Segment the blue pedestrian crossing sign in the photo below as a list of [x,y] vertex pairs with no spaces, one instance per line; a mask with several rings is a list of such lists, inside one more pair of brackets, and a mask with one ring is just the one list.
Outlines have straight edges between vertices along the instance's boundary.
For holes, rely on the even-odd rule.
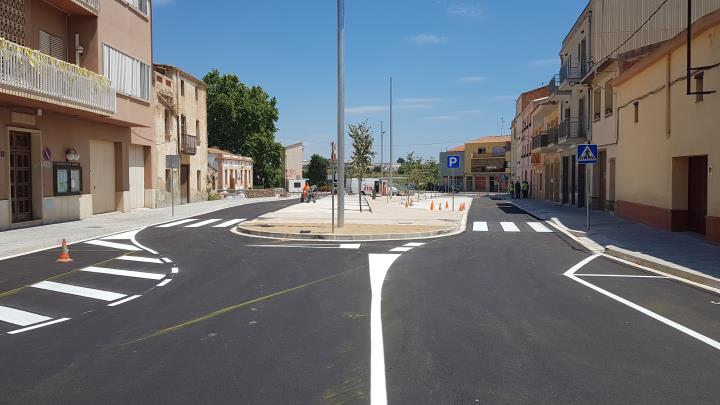
[[577,164],[596,164],[598,161],[598,148],[597,144],[578,144],[577,147]]
[[447,158],[447,168],[452,169],[456,169],[460,168],[460,156],[456,155],[448,155]]

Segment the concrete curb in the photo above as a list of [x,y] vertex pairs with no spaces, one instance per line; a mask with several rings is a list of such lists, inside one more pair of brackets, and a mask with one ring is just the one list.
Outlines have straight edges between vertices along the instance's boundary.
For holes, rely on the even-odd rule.
[[[652,256],[640,252],[636,252],[609,245],[603,247],[588,237],[584,231],[573,230],[566,227],[557,217],[552,217],[547,222],[573,240],[592,252],[603,254],[611,258],[616,258],[645,268],[650,271],[671,276],[675,278],[697,287],[707,289],[716,292],[720,291],[720,279],[711,276],[683,266]],[[539,217],[533,213],[509,200],[504,200],[522,210],[539,219]]]
[[667,274],[704,286],[712,288],[716,290],[720,290],[720,279],[708,275],[677,264],[638,252],[634,252],[611,245],[607,245],[605,252],[606,255],[621,259]]
[[428,232],[402,233],[353,235],[331,234],[294,234],[259,231],[245,228],[237,225],[236,230],[237,234],[287,240],[311,240],[347,242],[368,241],[379,241],[402,240],[428,238],[444,236],[449,236],[458,230],[454,227]]

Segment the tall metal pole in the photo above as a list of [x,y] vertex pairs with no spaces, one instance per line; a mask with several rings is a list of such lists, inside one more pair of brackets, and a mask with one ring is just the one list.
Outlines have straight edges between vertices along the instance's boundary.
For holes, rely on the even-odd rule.
[[381,169],[380,176],[381,180],[383,179],[384,173],[384,157],[383,159],[384,153],[383,155],[384,149],[384,138],[383,121],[381,121],[380,124],[381,143],[380,154],[380,165]]
[[337,193],[338,197],[337,228],[343,228],[345,216],[344,214],[345,180],[345,172],[344,161],[345,163],[344,130],[345,121],[344,112],[345,107],[344,92],[344,0],[337,0],[337,67],[338,73],[337,77],[338,83],[337,120],[338,154],[337,158],[338,162],[338,189]]
[[390,187],[390,199],[392,199],[393,191],[393,168],[392,170],[393,162],[393,102],[393,90],[392,77],[390,77],[390,130],[389,134],[390,138],[389,142],[390,144],[389,155],[390,169],[389,167],[390,175],[390,179],[389,183]]

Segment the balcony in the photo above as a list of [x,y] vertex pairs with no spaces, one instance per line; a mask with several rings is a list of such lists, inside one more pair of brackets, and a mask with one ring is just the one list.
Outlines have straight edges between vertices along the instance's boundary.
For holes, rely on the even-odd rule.
[[562,122],[559,127],[557,143],[561,145],[575,144],[587,141],[587,124],[585,118],[581,117],[582,118],[571,118]]
[[542,131],[532,139],[532,148],[534,152],[543,151],[541,150],[548,151],[554,150],[555,145],[558,145],[559,135],[559,127],[552,127]]
[[47,2],[70,15],[92,15],[97,16],[99,11],[100,4],[100,0],[44,0]]
[[0,38],[0,92],[12,96],[90,112],[106,116],[113,115],[116,111],[116,92],[111,86],[109,80],[105,77],[76,65],[65,62],[37,51]]
[[572,86],[578,82],[584,77],[588,70],[588,64],[571,58],[564,61],[561,67],[559,75],[559,84],[560,88],[566,88],[566,85]]
[[180,153],[187,155],[195,155],[197,152],[197,137],[193,135],[184,134],[181,136]]
[[554,101],[554,97],[561,96],[570,95],[569,91],[560,91],[560,75],[556,73],[550,80],[548,85],[549,93],[549,100]]

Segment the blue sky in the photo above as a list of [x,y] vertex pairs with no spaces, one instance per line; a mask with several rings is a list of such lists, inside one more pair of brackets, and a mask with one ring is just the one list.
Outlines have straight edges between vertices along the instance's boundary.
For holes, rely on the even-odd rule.
[[[389,100],[388,79],[394,77],[394,157],[413,151],[425,157],[437,157],[438,152],[467,140],[500,133],[503,117],[506,122],[502,133],[508,134],[518,93],[546,84],[559,67],[558,53],[564,37],[586,4],[586,0],[346,0],[346,119],[348,123],[368,120],[375,132],[379,159],[380,121],[384,121],[387,133]],[[154,0],[154,62],[176,65],[201,78],[206,72],[215,67],[226,73],[235,73],[247,85],[259,85],[278,99],[280,115],[278,139],[284,145],[304,140],[307,158],[313,153],[329,155],[329,143],[336,138],[336,0],[208,0],[201,2],[185,0]]]

